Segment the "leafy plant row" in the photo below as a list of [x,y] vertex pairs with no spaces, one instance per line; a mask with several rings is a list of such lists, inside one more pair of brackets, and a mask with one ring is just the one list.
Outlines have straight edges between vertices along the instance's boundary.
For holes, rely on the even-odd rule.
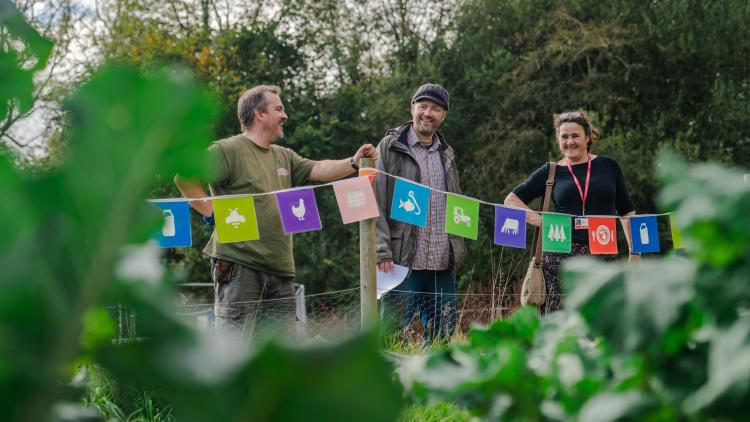
[[533,308],[518,309],[510,319],[495,322],[489,328],[473,328],[467,345],[455,345],[438,354],[412,357],[393,355],[399,377],[410,397],[418,402],[448,401],[459,403],[485,419],[494,420],[740,420],[747,417],[747,403],[750,398],[750,285],[750,214],[750,183],[743,182],[742,172],[711,164],[690,165],[667,153],[661,157],[656,171],[663,186],[658,200],[664,209],[675,210],[677,220],[684,229],[688,243],[687,254],[644,260],[637,264],[608,265],[591,258],[571,259],[564,267],[563,279],[567,293],[566,310],[540,319]]

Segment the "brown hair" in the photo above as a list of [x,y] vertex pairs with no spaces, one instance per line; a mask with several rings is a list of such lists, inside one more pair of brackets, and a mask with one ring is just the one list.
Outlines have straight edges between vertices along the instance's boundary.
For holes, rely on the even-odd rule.
[[268,85],[258,85],[244,92],[239,98],[237,108],[237,113],[242,132],[250,127],[254,119],[254,111],[257,109],[265,110],[268,103],[266,99],[265,93],[270,92],[280,96],[281,90],[278,86]]
[[588,116],[584,111],[568,111],[562,113],[553,115],[553,125],[555,129],[556,139],[559,134],[559,128],[564,123],[574,123],[578,124],[584,128],[585,134],[589,140],[587,144],[587,151],[590,152],[599,140],[600,132],[592,125]]

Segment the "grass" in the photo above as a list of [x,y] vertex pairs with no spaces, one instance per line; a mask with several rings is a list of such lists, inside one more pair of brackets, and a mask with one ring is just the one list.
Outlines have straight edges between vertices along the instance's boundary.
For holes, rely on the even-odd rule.
[[86,390],[81,402],[85,407],[97,410],[103,418],[108,420],[112,419],[130,422],[172,422],[176,420],[172,412],[172,406],[168,398],[156,391],[149,388],[121,387],[112,381],[105,371],[94,365],[87,365],[78,369],[85,372]]
[[[448,345],[445,343],[437,342],[431,343],[428,347],[424,348],[420,338],[412,338],[401,333],[396,333],[384,336],[384,349],[385,351],[408,355],[415,355],[436,352],[445,349]],[[456,332],[450,338],[448,344],[463,344],[467,342],[466,334],[461,332]]]
[[443,402],[440,402],[428,405],[411,405],[406,407],[397,420],[399,422],[436,422],[443,421],[460,422],[465,421],[467,422],[471,420],[471,414],[466,410],[462,409],[453,403]]

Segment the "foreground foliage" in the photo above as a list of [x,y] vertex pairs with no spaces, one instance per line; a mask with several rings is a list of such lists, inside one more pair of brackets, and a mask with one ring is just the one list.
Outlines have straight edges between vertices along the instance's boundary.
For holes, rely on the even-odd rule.
[[540,320],[533,308],[518,309],[509,320],[498,321],[486,328],[474,328],[467,345],[453,345],[443,352],[417,357],[394,355],[400,379],[414,401],[428,403],[446,399],[463,405],[486,420],[577,420],[586,421],[629,420],[740,419],[746,417],[746,404],[750,396],[750,314],[746,311],[750,300],[750,240],[747,235],[750,231],[750,184],[742,182],[742,173],[712,164],[690,166],[671,156],[664,156],[657,170],[664,187],[659,198],[663,208],[676,211],[675,217],[687,240],[687,257],[679,253],[665,259],[645,259],[636,265],[607,265],[589,257],[569,261],[563,270],[568,296],[565,310]]
[[[216,101],[184,72],[168,68],[145,75],[129,67],[110,63],[98,70],[66,103],[71,126],[65,159],[55,171],[32,177],[18,170],[7,155],[0,156],[0,194],[10,206],[0,208],[3,224],[0,230],[0,395],[5,420],[46,420],[57,400],[79,400],[81,391],[67,384],[79,363],[97,362],[124,388],[149,385],[170,398],[170,415],[180,420],[392,420],[398,416],[401,395],[391,378],[391,367],[378,355],[378,339],[369,334],[342,344],[300,351],[271,344],[247,354],[245,344],[204,336],[177,319],[170,303],[175,293],[158,260],[158,251],[144,243],[159,226],[159,215],[143,202],[154,174],[207,175],[204,151],[217,108]],[[397,357],[399,377],[409,396],[420,402],[452,401],[487,419],[551,420],[678,419],[741,418],[750,385],[750,316],[741,311],[748,306],[750,194],[737,173],[706,164],[691,168],[675,160],[665,160],[658,171],[665,186],[660,199],[667,209],[675,209],[687,241],[689,257],[676,256],[629,267],[605,266],[591,260],[572,261],[567,268],[568,310],[540,322],[532,310],[519,310],[512,318],[472,332],[469,343],[427,356]],[[50,48],[19,20],[8,0],[0,0],[2,24],[19,40],[0,50],[3,75],[0,106],[27,107],[34,67],[21,66],[19,56],[29,55],[44,63]],[[533,86],[558,85],[557,71],[579,77],[578,67],[603,51],[568,52],[578,60],[556,62],[553,45],[527,33],[519,45],[540,46],[553,57],[520,54],[516,59],[532,73],[508,73],[499,88],[515,84],[529,90],[507,98],[506,107],[536,107],[521,100],[551,98],[533,91]],[[362,112],[361,92],[392,92],[395,86],[417,85],[412,77],[351,87],[339,93],[359,107],[345,107],[306,132],[313,141],[328,132],[360,137],[361,132],[336,121],[356,122],[346,114]],[[670,110],[656,110],[649,120],[661,140],[672,138],[685,149],[693,137],[705,135],[711,113],[701,114],[700,127],[675,132],[663,118],[684,111],[717,109],[718,94],[705,102],[682,95]],[[110,344],[115,324],[101,304],[124,303],[139,315],[141,342],[117,346]],[[469,80],[444,78],[467,92],[502,92],[492,87],[479,88],[498,69],[513,69],[512,51],[487,53],[481,55],[499,63],[473,67],[487,74],[455,69]],[[701,87],[717,86],[730,111],[744,104],[742,71],[728,65],[730,79],[701,81]],[[474,134],[478,143],[512,132],[501,120],[494,131]],[[590,85],[606,70],[615,75],[619,68],[606,66],[585,71]],[[481,103],[466,100],[454,109],[472,117]],[[642,77],[653,78],[682,69],[666,59],[667,67],[656,73],[641,71]],[[622,142],[634,140],[642,126],[635,118],[626,121],[636,131],[620,134]],[[526,16],[528,11],[521,2],[508,4],[507,16]],[[684,42],[688,52],[674,46],[678,59],[692,58],[693,34]],[[511,43],[458,41],[459,46],[515,45]],[[603,107],[609,117],[640,116]],[[654,53],[661,64],[670,49],[660,45]],[[745,153],[743,125],[734,151]],[[506,34],[490,34],[489,40],[516,37],[511,30]],[[379,107],[394,111],[395,95]],[[627,89],[623,87],[610,104],[619,104]],[[534,73],[536,62],[555,65]],[[538,18],[504,20],[520,25]],[[565,98],[555,105],[586,102]],[[517,156],[492,153],[490,143],[484,156]],[[494,176],[504,172],[475,167]],[[701,91],[679,84],[684,93]],[[712,17],[710,4],[699,9]],[[647,12],[661,12],[657,2]],[[637,20],[638,15],[626,14],[623,19]],[[541,140],[538,129],[530,138]],[[597,8],[602,17],[611,11]],[[596,63],[623,63],[616,59]]]
[[[71,126],[67,158],[56,170],[32,177],[14,166],[9,155],[0,155],[0,195],[13,205],[0,208],[0,216],[6,223],[0,229],[0,264],[4,268],[0,286],[0,397],[5,421],[49,420],[54,405],[61,400],[78,400],[81,392],[75,383],[68,385],[79,363],[97,362],[121,388],[147,385],[170,399],[177,420],[383,420],[395,418],[401,404],[399,388],[391,381],[390,368],[377,352],[377,339],[372,333],[339,345],[303,350],[271,345],[249,351],[246,343],[229,337],[218,339],[200,333],[177,317],[173,304],[174,286],[159,260],[159,250],[148,240],[161,225],[160,214],[144,201],[154,175],[183,174],[188,177],[205,177],[209,172],[205,150],[216,111],[216,101],[183,70],[166,68],[147,75],[111,62],[101,67],[84,86],[78,88],[65,103]],[[140,341],[119,345],[112,344],[115,326],[112,316],[101,306],[121,302],[138,314]],[[19,39],[18,47],[42,60],[45,54],[31,28],[20,24],[11,4],[0,0],[0,18]],[[14,55],[2,51],[0,62],[12,80],[24,79],[27,72]],[[24,102],[29,87],[0,90],[0,108]]]

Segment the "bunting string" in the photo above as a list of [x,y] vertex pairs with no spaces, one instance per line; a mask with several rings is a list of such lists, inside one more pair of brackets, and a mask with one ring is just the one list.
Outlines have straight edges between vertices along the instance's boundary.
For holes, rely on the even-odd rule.
[[[360,170],[365,170],[372,171],[383,174],[389,177],[422,187],[428,189],[433,192],[460,197],[469,200],[496,207],[498,206],[506,208],[535,213],[541,215],[545,213],[549,214],[566,215],[572,217],[591,217],[614,218],[628,219],[632,216],[602,215],[587,215],[583,216],[571,214],[552,212],[551,211],[545,212],[508,205],[501,203],[495,203],[472,197],[460,194],[453,193],[430,187],[406,178],[399,176],[371,167],[361,167]],[[223,199],[241,198],[267,196],[285,192],[291,192],[309,189],[314,189],[331,186],[340,181],[333,181],[320,184],[295,187],[281,190],[258,193],[223,195],[211,196],[195,198],[159,198],[146,200],[146,202],[155,203],[189,202],[208,201]],[[663,213],[638,214],[632,217],[655,217],[673,215],[672,211]]]
[[[216,235],[219,243],[228,243],[258,240],[260,235],[254,197],[275,195],[284,235],[322,230],[314,189],[332,185],[343,223],[347,224],[377,217],[387,212],[391,219],[424,228],[428,225],[428,211],[432,193],[446,195],[444,228],[445,233],[474,240],[478,238],[480,204],[492,206],[495,210],[494,244],[526,249],[527,214],[532,213],[541,216],[542,250],[550,252],[571,253],[572,243],[586,241],[582,236],[585,229],[591,254],[617,254],[617,231],[615,219],[627,220],[625,235],[632,234],[631,252],[659,253],[657,216],[669,216],[674,246],[679,248],[682,242],[679,231],[673,223],[673,213],[641,214],[629,216],[605,215],[576,215],[554,212],[541,212],[528,208],[496,203],[438,189],[371,167],[362,167],[359,176],[315,185],[301,186],[275,191],[194,198],[164,198],[147,200],[164,212],[164,226],[156,238],[162,247],[192,247],[189,202],[211,201],[213,205]],[[378,173],[396,180],[390,211],[377,202],[370,182]],[[269,218],[264,208],[262,218]]]
[[257,193],[222,195],[204,197],[194,198],[168,198],[148,199],[147,202],[154,203],[185,202],[209,201],[219,199],[231,199],[238,198],[257,197],[287,192],[293,192],[303,190],[325,187],[334,185],[337,181],[334,181],[316,185],[299,186],[281,190]]
[[[375,168],[367,167],[363,167],[363,169],[374,171],[385,175],[389,177],[426,188],[433,192],[460,197],[469,200],[478,202],[487,205],[496,207],[500,206],[501,207],[522,211],[531,212],[541,215],[544,213],[551,214],[566,215],[572,217],[604,217],[613,218],[611,217],[627,219],[631,216],[594,215],[593,214],[583,216],[553,212],[541,212],[536,210],[512,206],[501,203],[494,203],[460,194],[453,193],[430,187],[403,177],[395,175],[389,173]],[[654,217],[672,215],[671,211],[666,213],[646,214],[637,214],[638,217]]]

